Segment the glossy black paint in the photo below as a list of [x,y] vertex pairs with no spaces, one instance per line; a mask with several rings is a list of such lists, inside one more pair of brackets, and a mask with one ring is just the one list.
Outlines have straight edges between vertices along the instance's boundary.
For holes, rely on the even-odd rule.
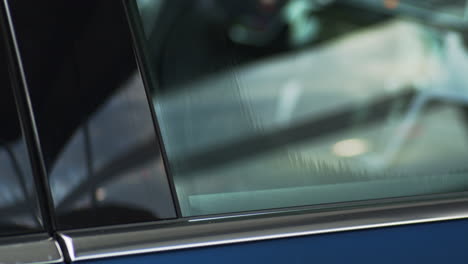
[[0,29],[2,33],[0,39],[0,141],[0,236],[6,236],[41,232],[44,228],[39,205],[37,191],[32,172],[30,154],[27,147],[28,143],[24,114],[20,116],[20,112],[23,114],[21,95],[17,69],[14,64],[14,50],[12,47],[13,43],[10,37],[8,23],[3,7],[4,6],[0,6]]
[[101,0],[70,3],[51,1],[46,4],[35,1],[16,1],[11,3],[12,14],[24,66],[44,160],[55,208],[58,229],[66,229],[141,222],[172,218],[176,215],[144,87],[137,67],[125,13],[119,1]]

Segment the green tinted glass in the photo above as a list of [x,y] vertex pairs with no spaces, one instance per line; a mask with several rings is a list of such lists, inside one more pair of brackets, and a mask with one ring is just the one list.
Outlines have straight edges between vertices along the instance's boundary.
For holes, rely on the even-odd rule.
[[270,1],[231,1],[139,0],[129,2],[143,64],[183,215],[187,216],[377,199],[461,192],[468,190],[467,160],[468,156],[468,56],[465,51],[464,18],[465,3],[461,1],[448,1],[419,5],[414,1],[314,1],[310,0]]

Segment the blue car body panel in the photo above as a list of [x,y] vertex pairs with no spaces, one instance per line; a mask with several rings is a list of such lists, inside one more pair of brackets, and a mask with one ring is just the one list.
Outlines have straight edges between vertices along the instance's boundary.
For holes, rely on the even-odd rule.
[[345,232],[281,239],[190,249],[104,259],[80,262],[84,264],[128,264],[132,263],[145,264],[203,263],[247,264],[254,263],[350,263],[386,263],[390,264],[399,263],[468,263],[468,220],[453,221],[439,222]]

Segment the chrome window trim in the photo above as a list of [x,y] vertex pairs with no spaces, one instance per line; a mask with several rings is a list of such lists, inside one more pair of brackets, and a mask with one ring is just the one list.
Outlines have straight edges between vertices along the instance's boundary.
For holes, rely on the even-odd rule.
[[386,227],[440,221],[468,218],[468,198],[453,198],[445,200],[412,202],[381,206],[348,208],[343,210],[328,210],[319,212],[315,209],[311,210],[293,209],[274,212],[265,212],[215,217],[183,219],[158,223],[128,226],[59,232],[58,236],[64,243],[70,261],[77,261],[174,250],[219,245],[275,239],[346,231]]
[[55,239],[45,236],[32,238],[28,237],[13,237],[7,242],[0,244],[0,257],[1,255],[0,263],[5,264],[47,264],[60,263],[64,262],[62,252],[58,243]]

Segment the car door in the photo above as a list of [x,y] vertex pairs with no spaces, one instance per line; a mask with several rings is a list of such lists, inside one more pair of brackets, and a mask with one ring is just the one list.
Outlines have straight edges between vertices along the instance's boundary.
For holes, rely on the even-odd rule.
[[412,2],[326,1],[207,1],[105,0],[68,3],[53,0],[46,3],[25,0],[4,2],[8,14],[15,57],[10,60],[25,74],[20,81],[24,103],[31,112],[25,123],[35,135],[29,147],[38,163],[34,173],[39,175],[50,235],[57,239],[66,263],[173,263],[193,261],[209,263],[308,262],[457,263],[467,258],[467,155],[466,95],[464,71],[468,64],[464,41],[463,3],[454,1],[446,5],[419,5]]

